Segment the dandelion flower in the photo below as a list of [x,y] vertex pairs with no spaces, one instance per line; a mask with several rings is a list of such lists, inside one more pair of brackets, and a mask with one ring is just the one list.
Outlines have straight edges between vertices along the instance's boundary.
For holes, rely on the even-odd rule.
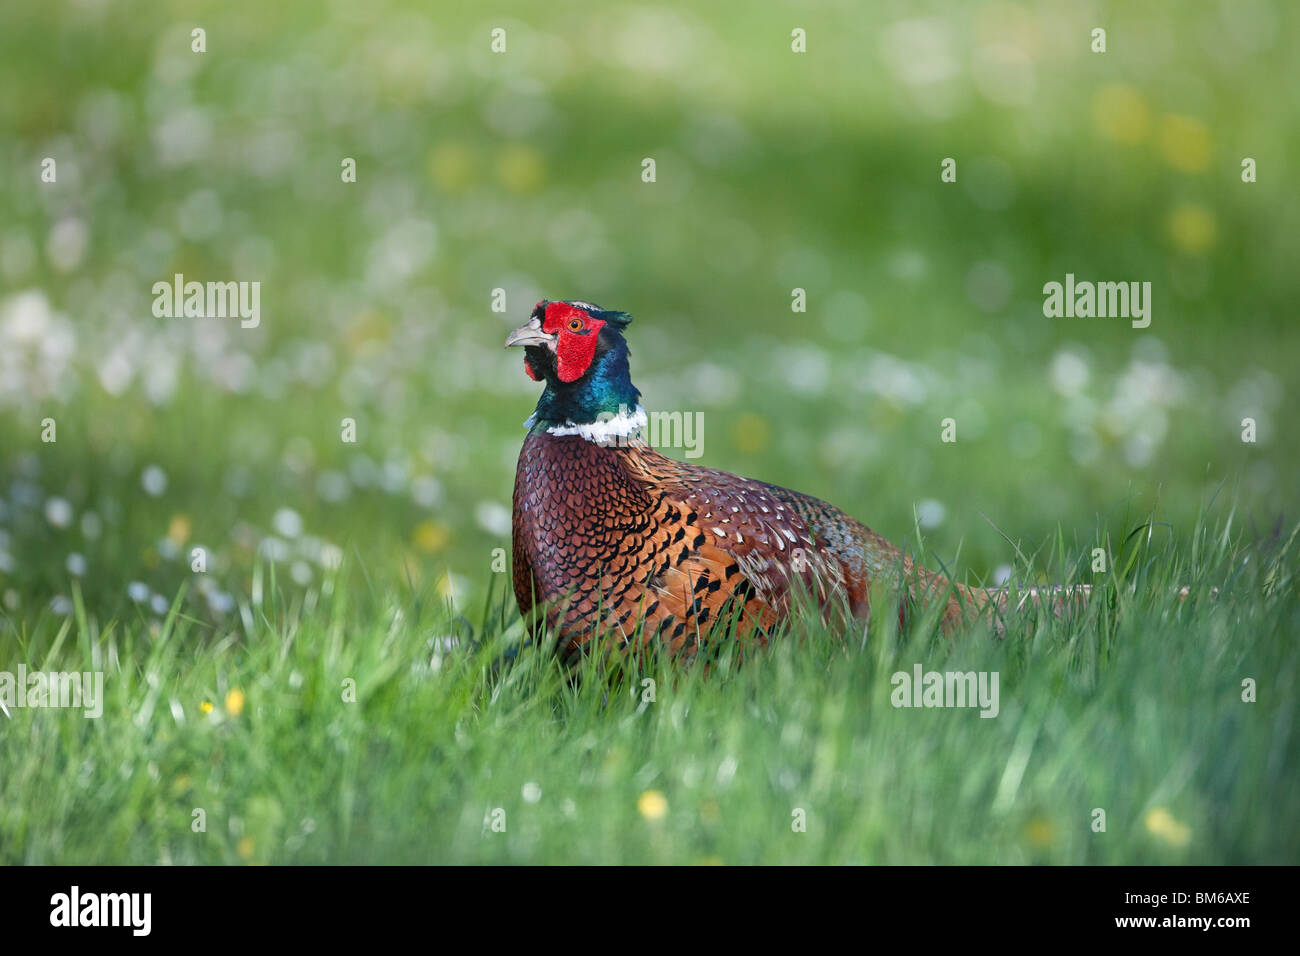
[[245,696],[241,689],[232,689],[226,694],[224,705],[227,713],[237,718],[242,712],[245,702]]
[[445,547],[449,541],[450,535],[445,526],[429,521],[424,521],[416,527],[413,538],[416,547],[427,554],[435,553]]
[[1144,821],[1147,829],[1151,834],[1169,845],[1176,847],[1183,847],[1190,841],[1191,833],[1190,828],[1176,819],[1166,808],[1158,807],[1148,812]]
[[1190,116],[1170,115],[1162,118],[1159,133],[1160,150],[1165,161],[1176,169],[1191,173],[1203,172],[1209,165],[1212,149],[1209,128],[1200,120]]
[[186,514],[176,514],[170,520],[167,534],[167,538],[178,547],[184,544],[190,537],[192,530],[192,522]]
[[1195,203],[1185,202],[1172,209],[1167,220],[1167,227],[1170,237],[1179,250],[1194,255],[1205,254],[1215,243],[1217,232],[1217,224],[1214,214],[1204,207]]
[[746,412],[738,416],[732,430],[732,440],[738,451],[745,453],[755,453],[763,450],[769,444],[771,432],[770,425],[766,419],[753,412]]
[[1140,92],[1131,86],[1116,84],[1102,86],[1094,95],[1092,103],[1092,118],[1095,129],[1107,137],[1123,144],[1135,144],[1141,142],[1147,137],[1151,120],[1149,107]]
[[641,794],[637,802],[637,809],[642,816],[649,820],[661,820],[666,814],[668,806],[665,796],[659,790],[648,790]]
[[1026,824],[1024,831],[1024,836],[1031,845],[1038,848],[1047,848],[1055,842],[1056,829],[1050,820],[1043,817],[1035,817]]

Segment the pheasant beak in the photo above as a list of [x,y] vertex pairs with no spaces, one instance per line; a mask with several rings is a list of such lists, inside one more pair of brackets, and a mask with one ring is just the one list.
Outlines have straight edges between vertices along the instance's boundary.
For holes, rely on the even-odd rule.
[[554,347],[557,337],[542,330],[540,320],[533,317],[527,324],[516,329],[510,333],[505,342],[505,347],[522,346],[547,346]]

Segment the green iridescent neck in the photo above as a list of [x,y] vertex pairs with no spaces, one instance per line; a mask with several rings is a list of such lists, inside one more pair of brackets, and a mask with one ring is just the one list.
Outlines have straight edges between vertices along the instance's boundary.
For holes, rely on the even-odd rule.
[[549,380],[528,423],[532,434],[554,426],[593,423],[638,406],[640,393],[631,382],[626,347],[607,350],[596,355],[588,372],[572,384]]

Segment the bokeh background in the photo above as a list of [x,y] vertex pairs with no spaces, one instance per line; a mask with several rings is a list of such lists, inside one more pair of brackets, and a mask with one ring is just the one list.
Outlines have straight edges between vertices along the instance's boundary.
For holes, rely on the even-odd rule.
[[[981,514],[1030,551],[1053,535],[1121,534],[1152,511],[1176,537],[1207,504],[1263,531],[1295,509],[1298,281],[1296,10],[1290,2],[1102,3],[522,3],[169,3],[17,1],[0,10],[0,631],[19,633],[38,617],[71,614],[78,589],[95,615],[160,619],[186,580],[185,613],[222,628],[261,554],[288,587],[310,589],[331,565],[350,559],[378,586],[430,589],[469,605],[489,588],[493,548],[508,547],[514,460],[538,389],[501,341],[540,298],[583,298],[632,312],[633,373],[648,408],[704,412],[704,463],[826,497],[896,541],[922,528],[932,553],[964,577],[994,580],[1015,552]],[[1080,279],[1152,282],[1153,322],[1144,332],[1119,319],[1044,319],[1041,287],[1070,271]],[[178,272],[193,280],[261,281],[261,323],[153,317],[151,285]],[[210,549],[210,574],[189,574],[192,547]],[[958,444],[938,441],[942,418],[958,420]],[[340,442],[341,419],[357,420],[358,444]],[[39,181],[42,158],[57,159],[57,184]],[[1241,443],[1242,418],[1258,421],[1258,444]],[[356,158],[358,182],[340,182],[341,158]],[[1092,28],[1107,29],[1107,53],[1090,52]],[[958,160],[958,182],[939,181],[944,157]],[[807,30],[807,54],[791,53],[792,28]],[[807,314],[791,313],[792,288],[807,290]],[[1241,182],[1242,158],[1257,160],[1258,183]],[[40,442],[42,419],[57,420],[57,443]],[[207,53],[191,53],[192,28],[205,28]],[[656,159],[657,183],[641,182],[642,158]],[[491,311],[492,289],[506,290],[507,314]],[[495,27],[506,29],[507,52],[489,51]]]

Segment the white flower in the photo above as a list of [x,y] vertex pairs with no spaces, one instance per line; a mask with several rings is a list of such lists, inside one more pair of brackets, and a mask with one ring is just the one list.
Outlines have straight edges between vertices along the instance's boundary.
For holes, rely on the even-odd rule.
[[497,537],[505,537],[511,533],[512,525],[512,516],[510,510],[498,502],[492,501],[481,501],[476,507],[475,516],[479,525],[490,534]]
[[419,506],[430,509],[436,506],[442,498],[442,488],[438,480],[430,476],[421,476],[412,481],[410,490],[412,497]]
[[44,511],[47,521],[53,526],[61,529],[69,526],[73,518],[73,508],[67,500],[60,497],[50,497],[45,503]]
[[81,219],[69,218],[60,221],[52,229],[47,240],[46,253],[51,265],[59,272],[70,272],[77,268],[83,258],[89,238],[89,229]]
[[215,590],[209,594],[207,598],[210,609],[216,613],[221,614],[229,613],[234,608],[235,604],[233,597],[224,591]]
[[142,485],[147,494],[154,497],[158,497],[164,493],[169,483],[166,474],[159,466],[149,465],[143,472],[141,478]]
[[1067,396],[1076,394],[1087,385],[1090,375],[1090,370],[1087,362],[1083,356],[1073,351],[1060,350],[1053,358],[1049,367],[1049,380],[1052,386],[1059,394]]
[[932,499],[926,499],[917,503],[916,507],[917,519],[921,527],[927,529],[939,526],[943,521],[946,515],[946,508],[940,501]]
[[331,470],[323,472],[318,476],[316,484],[318,492],[323,499],[332,503],[341,501],[349,495],[351,488],[346,476],[340,472]]
[[301,535],[303,528],[302,519],[298,513],[292,509],[283,507],[276,511],[272,519],[272,524],[276,532],[284,538],[295,539]]
[[282,562],[287,560],[291,552],[290,544],[282,539],[270,536],[261,540],[258,546],[259,553],[273,562]]

